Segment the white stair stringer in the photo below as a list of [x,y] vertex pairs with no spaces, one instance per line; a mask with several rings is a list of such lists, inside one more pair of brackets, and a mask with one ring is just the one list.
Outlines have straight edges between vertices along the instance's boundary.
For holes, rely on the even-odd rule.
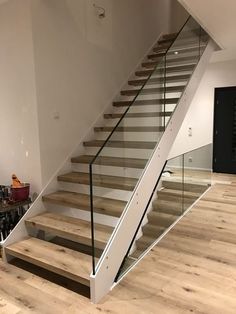
[[114,285],[114,281],[132,240],[153,190],[160,175],[167,159],[170,151],[179,131],[190,106],[196,91],[212,54],[217,47],[213,40],[210,40],[186,87],[163,135],[159,143],[156,147],[135,189],[131,198],[119,220],[119,222],[112,235],[97,265],[95,275],[91,274],[90,280],[91,294],[91,298],[92,302],[96,303],[104,296],[105,296]]

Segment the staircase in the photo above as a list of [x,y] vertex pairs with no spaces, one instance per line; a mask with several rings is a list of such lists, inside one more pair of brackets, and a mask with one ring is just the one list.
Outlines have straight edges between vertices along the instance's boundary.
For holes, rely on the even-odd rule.
[[[201,44],[195,37],[197,33],[194,25],[194,31],[189,33],[183,29],[177,34],[167,34],[162,36],[136,72],[133,78],[128,81],[127,88],[121,91],[121,95],[113,104],[112,112],[104,114],[104,125],[94,127],[94,138],[83,143],[85,153],[71,158],[71,171],[59,174],[57,178],[57,191],[47,187],[3,246],[5,259],[9,261],[14,258],[48,271],[74,282],[91,288],[91,298],[96,303],[111,287],[109,281],[114,284],[114,276],[107,272],[117,273],[116,264],[120,267],[124,254],[117,251],[119,257],[114,264],[111,259],[112,254],[106,254],[107,248],[112,248],[111,239],[115,244],[120,231],[116,228],[124,225],[124,220],[129,220],[125,214],[133,196],[137,191],[137,186],[148,164],[155,156],[154,152],[160,148],[168,131],[176,133],[182,122],[175,123],[171,120],[174,115],[184,115],[176,109],[183,96],[208,42],[208,36],[204,33],[201,37]],[[143,235],[136,242],[137,250],[133,253],[137,257],[140,250],[146,248],[174,222],[179,215],[178,200],[180,188],[178,183],[164,181],[163,185],[152,205],[153,209],[147,216],[148,221],[142,228]],[[124,235],[127,242],[132,233],[132,228],[136,230],[144,209],[142,203],[137,201],[137,207],[133,216],[133,228],[129,227],[130,235]],[[196,192],[189,192],[188,208],[203,192],[196,187]],[[157,166],[161,169],[168,156],[167,150]],[[160,171],[158,167],[153,173],[156,182]],[[126,254],[128,248],[122,244],[124,240],[120,239],[119,243]],[[102,275],[103,266],[109,279]],[[108,285],[102,288],[98,285]],[[92,261],[93,271],[91,276]],[[165,147],[171,146],[171,142]],[[154,188],[150,185],[150,191]]]

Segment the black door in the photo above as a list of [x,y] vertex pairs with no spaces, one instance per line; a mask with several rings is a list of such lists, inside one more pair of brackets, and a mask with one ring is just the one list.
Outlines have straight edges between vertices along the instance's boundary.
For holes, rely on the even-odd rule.
[[215,96],[214,119],[214,135],[213,158],[213,172],[228,173],[236,174],[236,87],[229,87],[227,88],[219,88],[215,89]]

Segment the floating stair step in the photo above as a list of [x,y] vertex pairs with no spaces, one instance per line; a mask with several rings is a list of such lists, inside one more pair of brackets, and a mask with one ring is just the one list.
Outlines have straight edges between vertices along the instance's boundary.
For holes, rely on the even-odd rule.
[[[152,142],[134,141],[108,141],[105,147],[108,148],[116,148],[143,149],[154,149],[156,145],[156,142]],[[99,147],[103,146],[104,142],[105,141],[97,140],[93,140],[95,141],[84,142],[84,146],[87,147]]]
[[[76,208],[89,211],[91,210],[90,205],[90,196],[85,194],[63,191],[57,191],[59,192],[52,193],[43,197],[43,201],[47,203],[67,207]],[[117,200],[106,198],[95,196],[93,196],[93,200],[94,212],[102,214],[116,217],[120,217],[120,216],[126,205],[126,201]]]
[[[167,65],[172,64],[178,62],[196,62],[199,58],[195,56],[179,57],[172,58],[170,59],[168,55],[166,62]],[[153,68],[161,64],[163,64],[163,60],[156,60],[158,61],[154,61],[146,62],[142,63],[142,67],[151,68]]]
[[158,99],[142,100],[128,101],[119,101],[113,102],[113,106],[117,107],[121,107],[134,106],[139,106],[156,105],[163,105],[164,103],[169,104],[177,104],[179,100],[179,98],[169,98],[165,100],[163,99]]
[[28,239],[21,241],[10,246],[6,248],[6,253],[10,255],[55,273],[80,283],[88,286],[90,285],[91,261],[91,256],[82,253],[48,242],[44,241],[34,238],[28,238]]
[[[106,156],[98,156],[95,161],[94,164],[96,164],[106,166],[111,166],[129,168],[143,169],[145,166],[148,160],[144,159],[130,158],[112,157]],[[96,156],[87,155],[83,155],[81,156],[75,157],[71,159],[72,163],[90,164],[94,158]]]
[[138,250],[142,250],[143,251],[149,248],[157,239],[158,238],[147,236],[143,236],[136,241],[136,245],[138,249]]
[[170,215],[165,213],[153,211],[152,211],[147,215],[148,217],[148,221],[153,224],[155,224],[159,226],[165,227],[169,227],[178,217],[177,215]]
[[[183,47],[174,49],[171,48],[168,52],[168,56],[176,56],[176,55],[180,56],[181,54],[196,53],[196,56],[199,51],[199,47],[197,46],[193,47],[191,47],[185,48]],[[147,56],[148,59],[154,60],[159,59],[164,57],[166,53],[164,52],[166,51],[161,51],[154,53]],[[203,46],[202,47],[203,49]]]
[[[187,71],[191,71],[195,68],[195,64],[191,64],[189,65],[185,65],[177,66],[167,67],[166,69],[166,73],[171,73]],[[162,68],[159,69],[155,71],[151,70],[144,70],[136,71],[135,74],[137,76],[142,76],[140,77],[147,76],[148,76],[154,73],[159,72],[163,73],[164,76],[164,69]]]
[[168,87],[164,88],[165,87],[153,88],[137,89],[125,90],[121,91],[121,95],[124,96],[134,96],[138,94],[140,91],[140,94],[148,94],[165,93],[163,92],[169,93],[173,93],[182,92],[184,88],[184,86],[170,86],[172,87]]
[[198,198],[201,194],[196,192],[186,191],[184,191],[184,195],[182,190],[169,189],[165,188],[160,191],[158,191],[158,197],[162,196],[160,195],[171,196],[182,197],[183,194],[184,196],[184,198],[193,199],[193,200]]
[[182,190],[184,186],[184,191],[185,190],[186,191],[198,193],[204,193],[208,187],[208,185],[207,184],[197,183],[190,183],[184,182],[184,185],[183,184],[182,182],[174,181],[163,180],[162,182],[162,186],[169,189]]
[[177,216],[182,214],[182,208],[183,204],[182,199],[177,200],[179,201],[174,201],[168,200],[168,196],[166,199],[167,200],[158,199],[160,198],[155,199],[152,203],[153,210],[160,212],[163,212],[170,215],[177,215]]
[[117,127],[116,130],[115,127],[95,127],[94,130],[96,132],[111,132],[115,129],[115,133],[116,132],[162,132],[164,131],[164,127],[152,126],[134,126],[130,127]]
[[[28,218],[25,222],[27,227],[33,228],[39,230],[47,232],[65,239],[83,244],[91,247],[91,222],[72,217],[51,213],[45,213],[32,218]],[[94,227],[96,231],[95,240],[95,244],[96,248],[100,249],[104,249],[112,233],[113,229],[112,227],[107,226],[95,223]]]
[[157,239],[166,229],[165,227],[160,226],[148,223],[142,227],[143,235],[149,236],[153,237]]
[[[162,78],[152,78],[147,81],[146,79],[141,79],[131,80],[127,83],[130,85],[135,86],[142,86],[147,83],[148,84],[163,84],[164,82],[164,78],[160,77]],[[173,76],[169,76],[165,78],[166,83],[177,83],[189,80],[190,76],[191,75],[177,75]]]
[[[171,116],[172,112],[142,112],[140,113],[127,113],[125,116],[125,118],[143,118],[154,117],[158,117]],[[118,114],[105,114],[104,117],[106,119],[117,119],[122,118],[123,114],[121,113],[122,114],[116,113]]]
[[[136,185],[138,180],[134,178],[105,175],[97,174],[93,174],[93,186],[97,186],[102,187],[113,189],[118,189],[122,190],[133,191]],[[88,173],[76,172],[71,172],[66,174],[58,176],[58,181],[74,183],[86,185],[90,185],[90,174]]]
[[172,39],[172,40],[176,38],[178,34],[176,31],[175,33],[173,33],[163,34],[162,37],[164,39]]
[[174,38],[174,36],[166,37],[162,36],[162,38],[158,40],[158,44],[163,45],[161,44],[168,43],[172,43],[175,39],[177,35],[177,33]]
[[[190,42],[180,45],[175,45],[169,48],[168,55],[173,53],[176,52],[181,53],[186,52],[190,52],[199,51],[199,48],[204,48],[205,46],[203,43],[200,47],[196,42]],[[153,51],[158,54],[159,54],[167,51],[166,47],[162,48],[162,46],[158,47],[158,46],[153,48]]]
[[[185,38],[180,38],[175,42],[163,42],[160,46],[160,44],[154,47],[152,51],[157,52],[169,49],[177,49],[186,48],[190,46],[199,46],[199,41],[196,37],[192,36],[188,36],[187,33]],[[202,37],[204,41],[206,39]],[[203,44],[203,41],[202,42]]]

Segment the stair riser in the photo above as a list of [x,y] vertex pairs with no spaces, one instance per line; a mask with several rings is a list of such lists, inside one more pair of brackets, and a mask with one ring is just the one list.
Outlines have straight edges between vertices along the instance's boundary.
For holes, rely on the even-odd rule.
[[[132,195],[132,192],[130,191],[117,189],[101,187],[97,186],[93,186],[93,195],[96,196],[105,197],[117,200],[121,200],[125,201],[129,200]],[[72,192],[81,193],[88,195],[90,195],[90,187],[89,185],[85,185],[72,183],[60,182],[60,189],[66,191]]]
[[[137,156],[142,159],[149,159],[153,150],[154,149],[141,149],[113,148],[106,148],[106,147],[101,151],[100,156],[120,157],[135,158],[137,158]],[[94,155],[98,152],[98,148],[92,148],[86,147],[85,152],[86,150],[86,154],[90,155]]]
[[[180,196],[166,195],[162,194],[158,194],[158,199],[168,201],[180,203],[182,202],[182,197]],[[196,198],[186,198],[188,197],[184,198],[184,203],[189,204],[193,204],[195,202]]]
[[[143,170],[141,169],[131,168],[127,168],[120,166],[121,167],[107,166],[93,165],[92,169],[94,174],[110,175],[117,176],[127,177],[136,178],[138,179],[140,176]],[[72,171],[80,172],[89,173],[89,165],[83,164],[73,164],[72,169],[74,170]]]

